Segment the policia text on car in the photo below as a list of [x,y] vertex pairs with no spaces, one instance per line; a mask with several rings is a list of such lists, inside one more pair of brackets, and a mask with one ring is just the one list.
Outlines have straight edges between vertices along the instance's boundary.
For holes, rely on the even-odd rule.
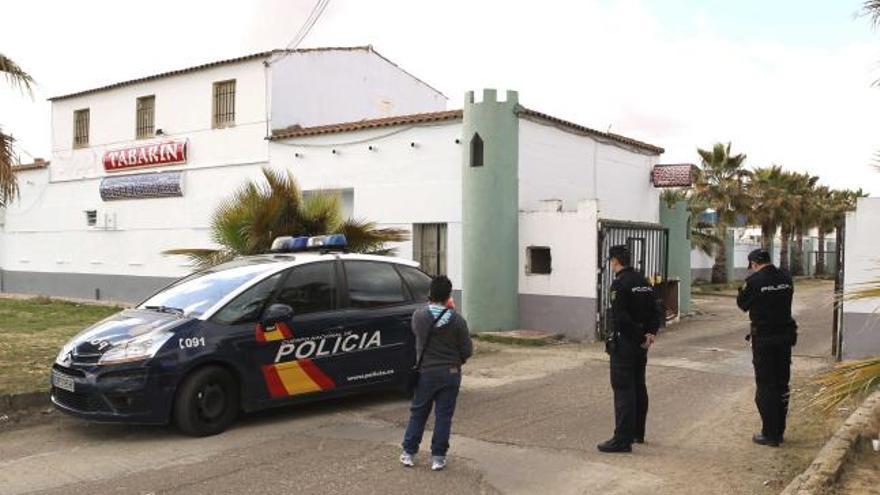
[[644,277],[630,265],[630,254],[626,246],[611,246],[609,253],[609,261],[615,274],[610,293],[612,330],[606,337],[606,350],[610,355],[610,367],[611,383],[614,395],[615,420],[616,424],[614,435],[611,439],[598,445],[598,449],[603,452],[630,452],[632,443],[643,443],[648,406],[648,395],[645,381],[648,349],[652,346],[662,319],[661,310],[654,297],[654,290]]
[[751,332],[746,338],[751,341],[757,389],[755,400],[763,423],[762,431],[753,435],[753,441],[761,445],[776,446],[783,442],[788,409],[791,351],[797,340],[797,325],[791,314],[791,307],[793,295],[793,281],[787,273],[772,265],[769,252],[757,248],[747,256],[752,272],[738,292],[737,303],[740,309],[748,311],[751,322]]

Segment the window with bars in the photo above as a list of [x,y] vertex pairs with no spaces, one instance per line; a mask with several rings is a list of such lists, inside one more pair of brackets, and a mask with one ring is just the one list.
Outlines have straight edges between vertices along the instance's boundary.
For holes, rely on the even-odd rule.
[[155,133],[154,125],[155,95],[136,98],[136,139],[143,139],[153,137]]
[[74,139],[73,144],[75,148],[87,147],[89,143],[89,130],[90,112],[88,108],[74,111]]
[[434,276],[447,273],[447,224],[443,223],[426,223],[422,224],[413,224],[413,259],[421,264],[421,269],[431,276]]
[[235,94],[236,80],[228,80],[230,81],[215,82],[213,86],[213,128],[220,128],[234,125],[235,119]]

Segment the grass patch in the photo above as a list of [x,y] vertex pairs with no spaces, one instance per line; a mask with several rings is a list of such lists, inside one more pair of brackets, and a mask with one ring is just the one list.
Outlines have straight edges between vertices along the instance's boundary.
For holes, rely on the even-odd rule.
[[538,347],[545,346],[557,343],[561,341],[561,336],[549,336],[546,338],[522,338],[501,334],[494,332],[479,332],[471,334],[472,338],[476,340],[493,343],[529,347]]
[[121,310],[122,308],[79,304],[39,297],[30,299],[0,299],[0,394],[28,392],[48,388],[48,379],[51,366],[62,345],[74,335],[89,325]]

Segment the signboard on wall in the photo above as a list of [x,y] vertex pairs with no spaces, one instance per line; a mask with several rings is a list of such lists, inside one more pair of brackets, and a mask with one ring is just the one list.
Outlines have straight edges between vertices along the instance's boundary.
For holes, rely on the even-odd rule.
[[101,199],[105,201],[170,197],[179,197],[183,195],[182,186],[182,171],[127,175],[112,177],[105,177],[99,185]]
[[696,181],[699,170],[694,164],[673,164],[671,165],[655,165],[652,170],[651,175],[653,185],[657,188],[672,187],[691,187]]
[[125,170],[133,168],[159,166],[186,163],[187,159],[187,140],[175,140],[108,151],[103,154],[103,164],[105,171],[110,172]]

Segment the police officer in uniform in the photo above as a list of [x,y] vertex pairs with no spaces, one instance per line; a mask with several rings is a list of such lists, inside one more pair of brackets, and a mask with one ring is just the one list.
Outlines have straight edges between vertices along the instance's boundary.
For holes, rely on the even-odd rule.
[[791,351],[797,340],[797,325],[791,314],[791,307],[793,295],[793,281],[789,275],[772,264],[769,252],[757,248],[748,255],[749,267],[752,272],[739,290],[737,302],[740,309],[749,312],[751,323],[751,333],[745,338],[751,342],[757,389],[755,401],[763,423],[762,431],[753,435],[753,442],[762,445],[777,447],[783,442],[788,409]]
[[625,245],[611,246],[609,251],[610,265],[615,274],[610,293],[612,330],[606,337],[606,350],[610,355],[610,375],[614,398],[616,428],[613,437],[597,446],[600,452],[632,452],[632,443],[644,443],[648,398],[645,378],[648,350],[653,344],[662,319],[660,309],[654,297],[654,291],[645,278],[630,265],[631,256]]

